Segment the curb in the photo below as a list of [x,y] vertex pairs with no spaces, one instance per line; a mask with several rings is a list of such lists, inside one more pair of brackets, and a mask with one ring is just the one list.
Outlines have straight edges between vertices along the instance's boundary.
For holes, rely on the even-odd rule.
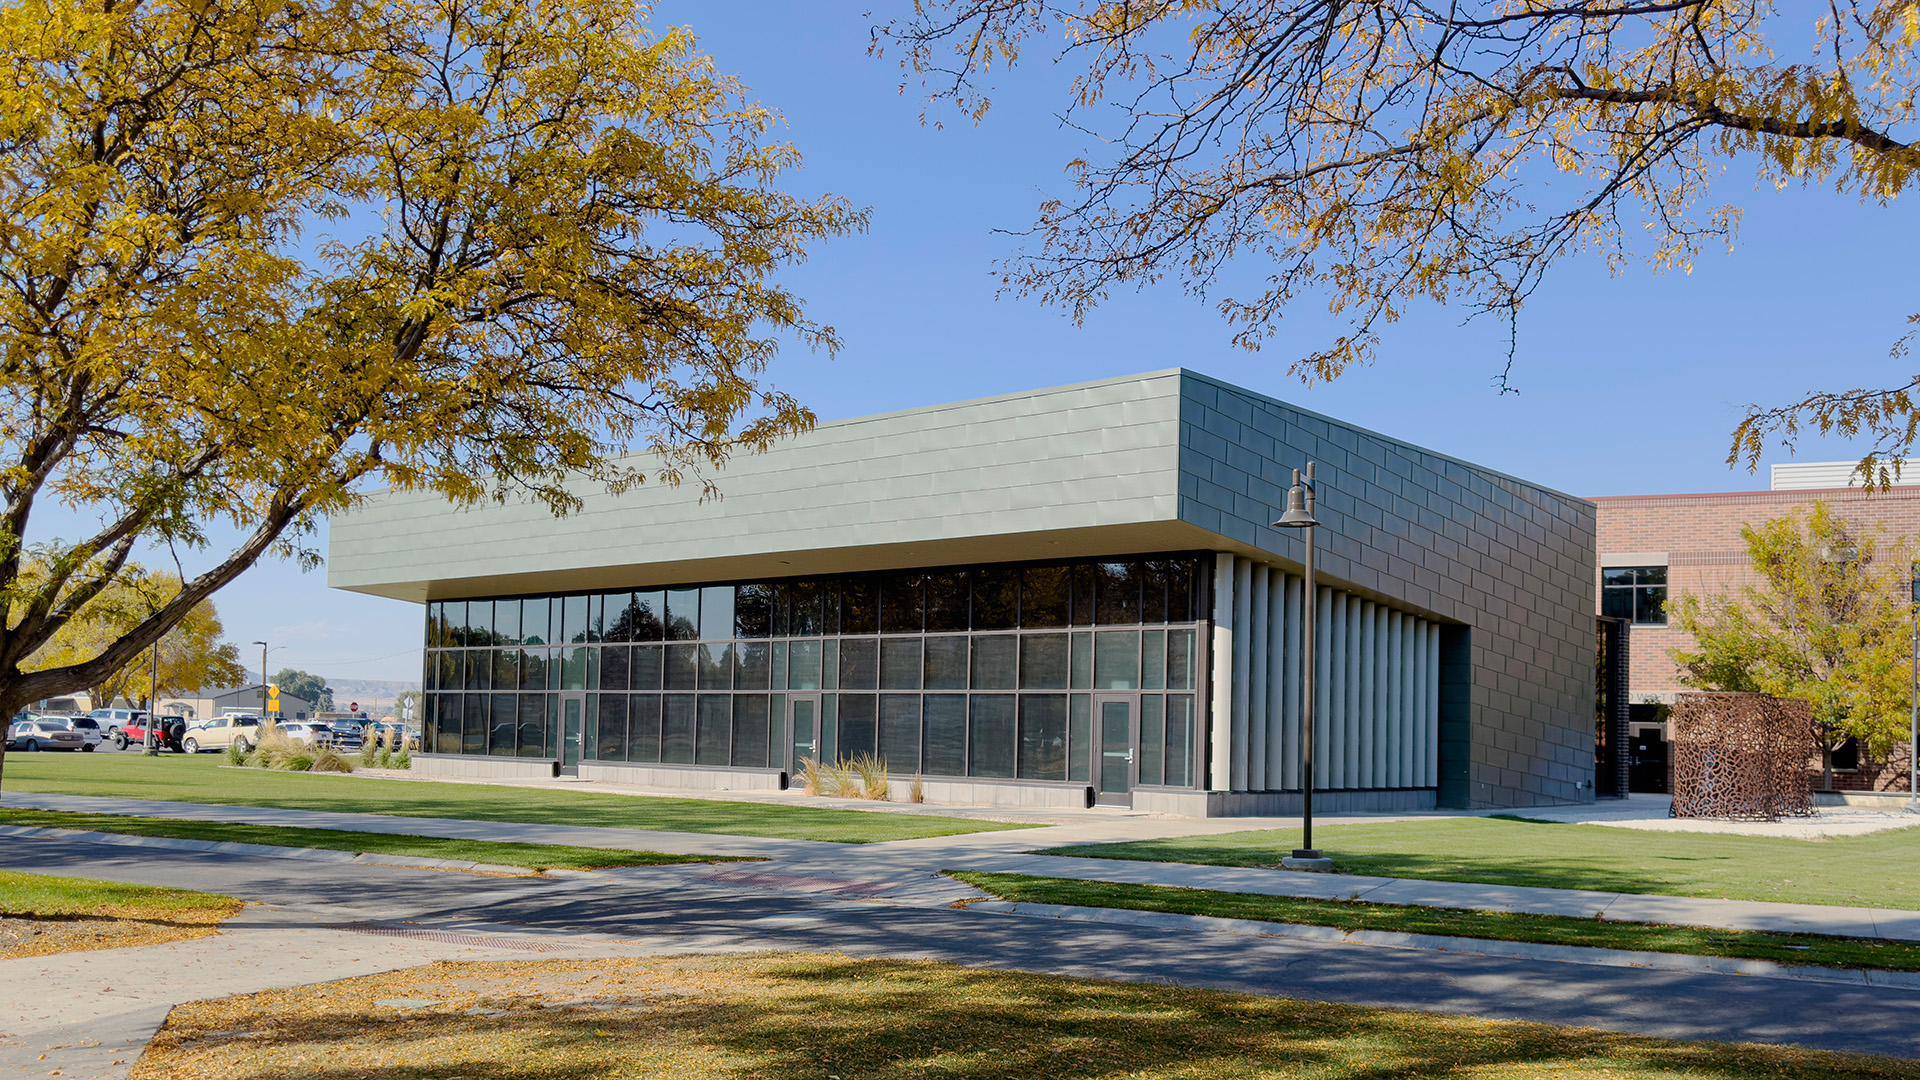
[[1687,954],[1610,949],[1380,931],[1344,931],[1335,927],[1282,923],[1113,908],[1096,908],[990,900],[967,904],[967,909],[1021,916],[1166,929],[1197,930],[1328,943],[1341,943],[1616,967],[1632,967],[1695,973],[1726,974],[1920,991],[1920,973],[1780,964],[1773,961],[1695,956]]
[[0,836],[79,840],[86,843],[240,855],[332,863],[352,863],[479,873],[527,876],[586,877],[598,876],[597,872],[557,869],[541,872],[529,868],[456,860],[236,842],[222,842],[43,827],[0,825]]

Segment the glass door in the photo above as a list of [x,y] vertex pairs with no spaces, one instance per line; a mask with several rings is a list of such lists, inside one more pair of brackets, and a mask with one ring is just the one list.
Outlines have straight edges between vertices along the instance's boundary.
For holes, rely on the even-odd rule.
[[820,755],[819,732],[821,698],[819,694],[789,693],[787,699],[789,742],[790,749],[787,765],[789,777],[799,777],[804,770],[803,761],[809,759],[818,760]]
[[561,767],[566,770],[578,767],[582,757],[585,695],[580,693],[564,693],[560,698],[561,718],[559,746]]
[[1135,768],[1135,748],[1137,735],[1137,699],[1130,696],[1113,696],[1095,695],[1092,702],[1095,716],[1094,763],[1096,802],[1101,805],[1131,807]]

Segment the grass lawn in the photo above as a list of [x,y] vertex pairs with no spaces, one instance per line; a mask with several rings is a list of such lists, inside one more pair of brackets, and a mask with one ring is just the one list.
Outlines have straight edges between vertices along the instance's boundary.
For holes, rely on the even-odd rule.
[[[1594,825],[1553,823],[1506,817],[1464,817],[1318,827],[1315,843],[1334,860],[1335,872],[1358,875],[1782,902],[1910,909],[1920,907],[1920,829],[1904,828],[1862,836],[1809,840],[1698,833],[1671,833]],[[1236,866],[1277,866],[1281,856],[1298,846],[1298,831],[1256,831],[1050,849],[1046,854]]]
[[1339,928],[1439,935],[1483,939],[1675,953],[1851,968],[1920,971],[1920,944],[1854,938],[1601,921],[1593,919],[1311,899],[1009,874],[949,872],[952,876],[1009,901],[1164,912]]
[[606,1078],[886,1080],[1031,1078],[1048,1080],[1470,1077],[1474,1080],[1668,1080],[1920,1078],[1920,1062],[1751,1045],[1667,1041],[1581,1029],[1259,997],[1151,984],[1124,984],[972,969],[919,961],[853,960],[838,956],[759,956],[453,963],[175,1007],[132,1073],[135,1080],[248,1080],[265,1076],[494,1077],[516,1080],[600,1080]]
[[1027,827],[1022,825],[936,816],[708,800],[664,798],[453,783],[432,783],[222,767],[224,755],[6,754],[3,786],[6,791],[67,794],[323,811],[724,834],[851,843],[877,842]]
[[0,871],[0,958],[151,944],[202,937],[218,932],[218,923],[241,910],[242,902],[229,897],[177,889],[66,877]]
[[191,821],[174,819],[0,808],[0,824],[89,830],[124,834],[321,849],[482,862],[543,870],[552,868],[583,869],[735,860],[723,856],[685,855],[559,845],[529,844],[334,830]]

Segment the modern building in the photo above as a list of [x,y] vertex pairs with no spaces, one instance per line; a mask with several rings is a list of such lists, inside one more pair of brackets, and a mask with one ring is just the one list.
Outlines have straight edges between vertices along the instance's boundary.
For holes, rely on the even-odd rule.
[[[1315,791],[1323,809],[1506,806],[1591,800],[1594,780],[1595,522],[1591,503],[1195,374],[1174,370],[823,424],[760,455],[736,457],[716,478],[722,498],[703,499],[698,485],[644,487],[616,496],[583,487],[581,510],[559,519],[532,503],[455,508],[433,495],[382,492],[331,524],[330,585],[423,604],[428,747],[414,768],[471,774],[577,774],[658,786],[771,789],[789,782],[804,761],[879,756],[903,792],[916,776],[929,802],[1045,806],[1116,804],[1189,815],[1284,812],[1300,802],[1302,619],[1317,620]],[[1317,592],[1303,596],[1304,530],[1274,528],[1295,467],[1318,462]]]
[[[1669,622],[1665,602],[1686,593],[1703,596],[1737,592],[1758,582],[1741,533],[1746,525],[1807,513],[1816,501],[1825,501],[1835,516],[1860,533],[1877,535],[1883,544],[1920,535],[1920,468],[1909,468],[1906,481],[1885,490],[1863,488],[1854,472],[1856,461],[1772,465],[1768,491],[1596,497],[1599,572],[1594,584],[1600,613],[1629,619],[1629,691],[1632,739],[1641,758],[1635,790],[1665,790],[1667,734],[1663,708],[1683,689],[1672,651],[1692,645],[1689,636]],[[1877,763],[1864,760],[1854,746],[1835,756],[1841,766],[1836,786],[1867,788],[1897,786],[1904,790],[1907,781],[1906,748],[1898,748],[1896,759]]]

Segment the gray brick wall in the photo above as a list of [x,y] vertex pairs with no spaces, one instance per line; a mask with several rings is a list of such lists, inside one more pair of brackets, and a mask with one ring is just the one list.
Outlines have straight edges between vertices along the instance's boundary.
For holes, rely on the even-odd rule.
[[1180,519],[1217,533],[1246,554],[1269,553],[1297,566],[1305,543],[1296,533],[1269,525],[1283,506],[1292,468],[1318,462],[1318,568],[1325,583],[1460,625],[1443,638],[1443,665],[1455,678],[1442,692],[1442,805],[1503,806],[1582,801],[1592,799],[1595,509],[1592,503],[1347,424],[1189,372],[1181,379]]

